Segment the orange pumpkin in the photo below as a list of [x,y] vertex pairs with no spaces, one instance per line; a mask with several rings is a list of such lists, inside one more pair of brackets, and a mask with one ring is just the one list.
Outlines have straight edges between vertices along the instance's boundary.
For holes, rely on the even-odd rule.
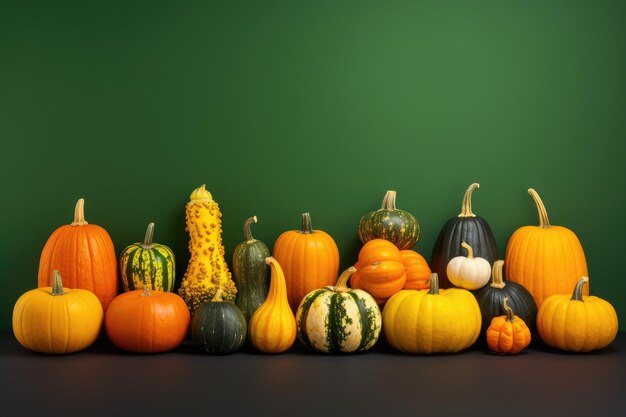
[[507,315],[494,317],[486,332],[487,342],[489,347],[493,352],[505,354],[516,354],[520,352],[530,344],[531,338],[530,330],[522,319],[514,314],[508,303],[508,297],[504,297],[502,307]]
[[292,311],[296,311],[302,298],[311,291],[325,286],[334,285],[339,269],[339,252],[336,244],[332,237],[322,230],[313,230],[310,213],[303,213],[302,218],[302,225],[301,230],[293,230],[282,233],[275,242],[273,249],[273,256],[281,266],[285,276],[288,300]]
[[[540,222],[539,226],[523,226],[516,230],[509,240],[505,256],[506,270],[506,279],[522,284],[533,296],[539,308],[545,298],[555,294],[564,294],[570,292],[582,276],[588,276],[587,266],[584,251],[578,238],[574,232],[564,227],[551,225],[544,204],[534,188],[527,191],[533,198],[538,210]],[[588,288],[584,288],[584,295],[588,295]]]
[[107,335],[113,344],[121,349],[133,352],[146,353],[164,352],[175,348],[181,344],[185,338],[189,329],[190,321],[190,314],[186,304],[182,298],[175,293],[159,291],[150,291],[149,286],[145,286],[143,290],[136,290],[123,293],[114,299],[105,315],[105,326]]
[[359,254],[359,259],[355,266],[357,270],[350,279],[351,288],[356,289],[361,289],[372,295],[378,304],[382,304],[389,298],[399,291],[403,289],[407,280],[407,275],[400,250],[392,243],[386,240],[380,239],[374,239],[367,242],[362,248]]
[[415,251],[411,250],[402,250],[400,252],[403,264],[405,266],[406,276],[406,282],[403,289],[413,289],[417,290],[428,289],[430,286],[430,277],[432,273],[430,268],[427,262],[423,256]]
[[69,288],[89,290],[97,296],[105,311],[117,294],[118,286],[118,280],[117,259],[113,243],[108,233],[100,226],[86,223],[84,212],[84,201],[81,197],[75,207],[74,221],[69,225],[64,225],[55,230],[46,243],[41,254],[38,275],[38,287],[51,287],[51,279],[53,270],[58,270],[63,277],[64,284]]

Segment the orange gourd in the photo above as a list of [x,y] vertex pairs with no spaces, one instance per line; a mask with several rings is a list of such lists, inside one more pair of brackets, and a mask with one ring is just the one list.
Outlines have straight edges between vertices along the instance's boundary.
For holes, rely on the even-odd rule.
[[339,269],[339,253],[336,243],[330,235],[321,230],[313,230],[310,214],[305,212],[302,216],[302,225],[301,230],[293,230],[282,233],[275,242],[272,254],[281,266],[285,276],[287,296],[292,311],[296,311],[302,298],[312,290],[326,286],[334,285]]
[[[505,258],[506,266],[506,279],[521,284],[532,294],[539,308],[546,298],[555,294],[564,294],[570,292],[580,278],[588,275],[585,255],[579,239],[574,232],[567,228],[550,224],[547,212],[541,199],[535,190],[531,188],[527,191],[533,198],[538,210],[540,222],[539,226],[523,226],[516,230],[510,238],[507,246]],[[584,295],[588,295],[588,289],[584,288]]]
[[97,225],[86,223],[84,212],[84,201],[81,197],[75,207],[74,221],[69,225],[62,226],[55,230],[46,243],[41,254],[39,266],[38,281],[38,287],[46,287],[51,286],[52,270],[58,270],[61,274],[67,287],[75,289],[85,289],[94,293],[100,301],[105,312],[117,293],[118,282],[117,258],[112,240],[106,230]]
[[355,266],[357,270],[351,277],[350,281],[352,289],[361,289],[367,292],[374,297],[378,304],[382,304],[389,298],[399,291],[403,289],[407,280],[407,275],[400,250],[392,243],[386,240],[380,239],[374,239],[367,242],[362,248],[359,254],[359,259]]
[[413,289],[417,290],[428,289],[430,285],[430,277],[432,273],[430,268],[427,262],[423,256],[415,251],[411,250],[401,250],[400,252],[403,264],[405,266],[406,278],[404,289]]
[[531,338],[531,334],[529,329],[525,323],[520,317],[516,316],[508,304],[508,298],[504,297],[502,306],[506,315],[494,317],[486,332],[487,342],[489,347],[493,352],[505,354],[516,354],[520,352],[530,344]]

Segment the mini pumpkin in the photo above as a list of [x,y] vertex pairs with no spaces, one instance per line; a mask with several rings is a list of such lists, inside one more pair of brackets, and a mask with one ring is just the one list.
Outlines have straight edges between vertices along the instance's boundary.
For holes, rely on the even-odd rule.
[[469,290],[475,290],[481,288],[486,285],[489,280],[491,273],[491,266],[488,261],[480,257],[474,257],[472,247],[463,241],[461,245],[467,252],[467,257],[459,256],[452,258],[447,266],[447,276],[450,282],[457,287]]
[[486,336],[488,345],[491,350],[497,353],[508,354],[516,354],[520,352],[530,344],[531,338],[530,330],[522,319],[515,315],[508,303],[508,298],[504,297],[502,307],[506,315],[495,317],[491,320],[491,323],[487,330]]

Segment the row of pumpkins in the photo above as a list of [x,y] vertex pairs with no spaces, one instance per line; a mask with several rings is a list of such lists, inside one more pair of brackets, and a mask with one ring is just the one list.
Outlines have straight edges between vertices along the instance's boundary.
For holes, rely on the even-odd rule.
[[310,214],[303,214],[301,230],[287,231],[278,237],[271,256],[267,245],[253,237],[250,229],[256,217],[244,221],[244,241],[235,248],[232,262],[234,281],[225,259],[221,236],[221,211],[204,185],[193,191],[185,209],[191,259],[177,295],[173,292],[175,280],[175,259],[170,248],[153,242],[154,224],[149,224],[144,241],[125,248],[120,257],[119,268],[124,292],[118,296],[118,264],[111,238],[102,227],[85,222],[83,199],[78,200],[73,223],[58,228],[48,240],[41,255],[37,288],[21,295],[13,310],[13,332],[20,343],[28,349],[48,353],[67,353],[85,349],[98,338],[103,324],[111,343],[127,351],[148,353],[172,350],[182,343],[190,329],[194,344],[209,353],[234,353],[247,340],[261,352],[276,353],[287,351],[297,338],[304,345],[320,352],[350,352],[367,350],[377,342],[382,328],[390,346],[407,353],[457,352],[474,344],[482,333],[490,349],[499,353],[518,353],[529,344],[535,325],[541,338],[549,345],[563,350],[585,352],[606,347],[615,337],[618,326],[617,315],[609,302],[588,295],[586,258],[577,236],[567,228],[550,225],[545,207],[536,191],[529,189],[539,211],[540,225],[520,227],[509,240],[506,256],[506,281],[494,236],[487,222],[472,212],[471,195],[480,185],[473,183],[464,194],[461,213],[444,225],[435,246],[430,267],[422,256],[411,249],[419,239],[419,225],[413,214],[396,208],[396,193],[387,191],[381,209],[364,215],[359,224],[358,235],[363,244],[356,263],[338,277],[339,255],[334,239],[322,230],[313,230]]

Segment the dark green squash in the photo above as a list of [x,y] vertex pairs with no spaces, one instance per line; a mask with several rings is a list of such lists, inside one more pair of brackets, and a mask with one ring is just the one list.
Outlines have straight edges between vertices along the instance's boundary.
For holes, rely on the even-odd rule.
[[207,352],[213,354],[227,354],[232,353],[239,349],[246,340],[247,332],[247,323],[243,314],[239,308],[232,303],[223,301],[222,296],[223,291],[220,287],[211,301],[203,303],[196,311],[193,316],[191,324],[191,334],[194,345]]
[[503,307],[503,300],[508,297],[508,304],[518,317],[520,317],[531,330],[535,329],[537,312],[537,305],[531,293],[520,284],[510,281],[503,281],[502,276],[502,269],[505,261],[499,260],[493,264],[492,271],[492,282],[474,293],[481,311],[482,319],[482,331],[485,332],[494,317],[507,314]]
[[234,279],[237,289],[237,293],[235,303],[241,310],[245,316],[246,320],[250,320],[251,316],[266,299],[269,287],[269,280],[270,274],[269,267],[264,260],[271,255],[267,246],[263,242],[253,238],[250,228],[251,224],[257,222],[256,216],[247,219],[244,223],[243,230],[245,241],[241,243],[234,249],[233,258],[233,269]]
[[447,264],[453,257],[466,255],[461,243],[465,242],[473,248],[474,256],[484,258],[492,265],[498,258],[498,250],[495,238],[489,225],[482,217],[475,215],[472,211],[471,195],[473,191],[479,187],[479,183],[472,183],[466,192],[463,199],[461,212],[458,216],[451,219],[444,225],[435,244],[431,260],[431,270],[439,275],[441,288],[447,288],[451,286],[447,276]]
[[358,229],[359,240],[364,244],[369,241],[375,239],[384,239],[392,242],[401,250],[410,249],[416,244],[419,239],[420,231],[419,223],[411,213],[396,208],[396,191],[387,191],[382,203],[381,209],[367,213],[361,218]]

